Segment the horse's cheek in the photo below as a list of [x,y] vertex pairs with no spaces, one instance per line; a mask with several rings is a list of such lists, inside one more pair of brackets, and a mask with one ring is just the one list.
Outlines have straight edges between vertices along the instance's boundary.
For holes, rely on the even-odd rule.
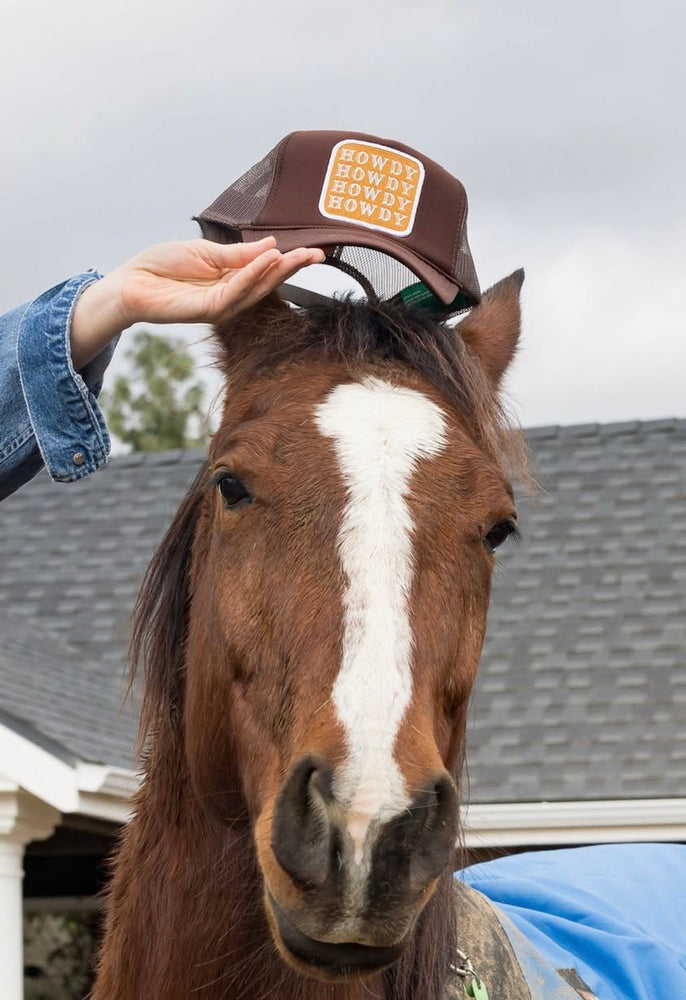
[[194,625],[189,633],[186,662],[186,685],[184,711],[185,750],[192,786],[199,803],[223,820],[232,820],[246,811],[237,762],[238,758],[232,707],[234,682],[231,651],[226,647],[219,622],[212,612],[212,600],[206,596],[205,613],[202,623]]
[[237,761],[236,747],[228,712],[220,713],[218,699],[217,706],[210,714],[205,710],[200,721],[198,710],[200,705],[191,698],[187,703],[186,736],[186,747],[189,771],[193,790],[199,804],[225,823],[233,821],[245,814],[245,804]]

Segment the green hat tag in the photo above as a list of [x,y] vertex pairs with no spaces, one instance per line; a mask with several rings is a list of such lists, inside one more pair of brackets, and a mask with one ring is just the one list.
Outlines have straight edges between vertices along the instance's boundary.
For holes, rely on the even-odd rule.
[[454,300],[447,305],[437,298],[423,282],[418,282],[403,289],[396,298],[400,299],[404,305],[415,308],[424,309],[439,313],[451,313],[472,307],[472,300],[462,292],[458,292]]

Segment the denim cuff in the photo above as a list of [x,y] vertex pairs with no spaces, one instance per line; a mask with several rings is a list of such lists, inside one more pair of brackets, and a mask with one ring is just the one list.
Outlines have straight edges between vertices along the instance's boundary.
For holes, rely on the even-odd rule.
[[116,342],[110,344],[78,373],[74,371],[70,350],[70,328],[74,307],[82,290],[102,277],[96,272],[90,271],[72,278],[35,299],[24,312],[17,337],[17,363],[26,405],[38,448],[51,478],[60,482],[72,482],[102,467],[107,460],[110,450],[110,438],[104,418],[96,402],[102,383],[103,374],[111,359]]

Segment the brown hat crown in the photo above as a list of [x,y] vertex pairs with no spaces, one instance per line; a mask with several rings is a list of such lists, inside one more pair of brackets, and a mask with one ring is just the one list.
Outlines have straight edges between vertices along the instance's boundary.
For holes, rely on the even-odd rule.
[[399,295],[404,299],[452,313],[480,302],[480,288],[466,236],[467,199],[463,185],[431,159],[404,144],[361,133],[333,131],[302,131],[289,134],[264,158],[229,187],[197,218],[205,237],[219,242],[253,241],[273,233],[282,252],[301,246],[323,248],[327,262],[347,272],[362,284],[368,294],[384,300]]

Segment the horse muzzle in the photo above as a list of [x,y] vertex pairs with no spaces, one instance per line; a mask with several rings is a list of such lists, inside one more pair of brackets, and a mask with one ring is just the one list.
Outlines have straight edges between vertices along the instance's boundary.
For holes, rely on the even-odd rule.
[[370,822],[362,854],[356,848],[348,828],[345,805],[336,800],[333,770],[322,759],[307,755],[295,764],[276,798],[271,825],[270,858],[261,857],[266,886],[266,906],[276,941],[288,962],[321,978],[338,978],[351,974],[370,974],[386,967],[398,959],[421,911],[431,895],[438,876],[452,860],[458,826],[458,803],[456,787],[447,772],[430,777],[401,813],[384,822]]

